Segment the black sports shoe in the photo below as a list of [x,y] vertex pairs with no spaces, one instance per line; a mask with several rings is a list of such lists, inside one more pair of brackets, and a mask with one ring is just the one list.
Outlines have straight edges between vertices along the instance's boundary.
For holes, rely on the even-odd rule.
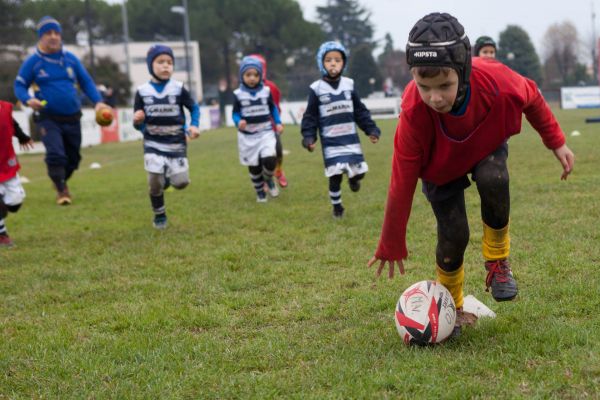
[[167,218],[166,214],[162,213],[164,214],[155,215],[153,222],[154,229],[155,228],[159,230],[163,230],[167,228]]
[[257,197],[256,201],[259,203],[265,203],[268,201],[267,198],[266,192],[264,190],[261,190],[257,191]]
[[512,273],[509,263],[507,259],[503,260],[485,261],[485,267],[488,272],[486,279],[486,291],[488,291],[491,286],[492,296],[497,301],[507,301],[512,300],[516,297],[518,292],[517,285]]
[[343,206],[340,204],[336,204],[333,208],[333,217],[338,219],[343,217],[344,211],[345,210]]
[[359,191],[361,186],[360,181],[361,180],[355,180],[349,179],[348,183],[351,190],[351,191],[356,192],[358,192]]

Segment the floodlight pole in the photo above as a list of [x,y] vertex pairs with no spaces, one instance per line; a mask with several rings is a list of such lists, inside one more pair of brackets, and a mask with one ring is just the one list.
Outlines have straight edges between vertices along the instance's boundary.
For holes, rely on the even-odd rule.
[[124,48],[126,60],[125,64],[126,66],[126,73],[129,79],[131,79],[130,72],[130,66],[129,43],[129,37],[128,22],[128,18],[126,4],[126,0],[123,0],[122,5],[122,9],[123,31],[123,36]]
[[90,49],[90,72],[91,76],[95,79],[95,60],[93,44],[93,39],[91,26],[90,15],[90,11],[89,0],[85,0],[85,20],[87,28],[88,36],[88,42]]
[[185,65],[187,76],[187,80],[188,88],[195,98],[195,91],[192,87],[190,67],[189,53],[188,44],[190,40],[189,20],[188,15],[188,4],[187,0],[182,0],[182,6],[171,6],[171,12],[182,14],[184,21],[184,47],[185,61]]
[[595,20],[596,16],[593,1],[591,4],[592,33],[592,58],[593,74],[596,79],[600,80],[600,78],[598,75],[598,68],[597,47],[598,45],[596,35],[595,24]]

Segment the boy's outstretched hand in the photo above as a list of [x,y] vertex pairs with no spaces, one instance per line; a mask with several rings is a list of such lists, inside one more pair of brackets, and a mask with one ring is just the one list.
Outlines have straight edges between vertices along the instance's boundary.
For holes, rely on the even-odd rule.
[[145,114],[143,110],[136,110],[133,116],[133,121],[134,125],[138,125],[144,122],[145,116]]
[[302,141],[302,145],[310,152],[313,152],[316,146],[316,142],[312,138],[308,137],[304,137]]
[[280,135],[284,133],[283,132],[284,129],[282,124],[277,124],[275,127],[276,133]]
[[192,139],[192,140],[197,138],[200,136],[200,132],[198,127],[194,126],[191,126],[188,128],[189,138]]
[[561,164],[563,168],[563,172],[561,176],[561,180],[566,180],[568,176],[572,171],[574,165],[575,157],[572,151],[568,148],[566,144],[558,148],[553,150],[554,155],[558,159]]
[[369,135],[369,140],[373,143],[377,143],[379,139],[379,137],[375,135]]
[[394,273],[395,269],[394,264],[397,264],[399,272],[402,276],[405,272],[403,262],[402,260],[386,260],[380,259],[374,256],[368,262],[367,266],[370,267],[378,261],[379,261],[379,265],[376,271],[376,276],[379,277],[384,269],[386,263],[389,263],[388,278],[391,279],[394,277]]
[[34,148],[34,143],[32,139],[30,139],[26,142],[21,144],[21,143],[19,144],[21,149],[24,150],[29,150]]

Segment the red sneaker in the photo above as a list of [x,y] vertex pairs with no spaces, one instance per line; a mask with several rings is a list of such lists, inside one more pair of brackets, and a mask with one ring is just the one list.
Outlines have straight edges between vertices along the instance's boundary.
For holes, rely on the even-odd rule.
[[275,176],[277,179],[280,187],[285,188],[288,186],[288,182],[284,173],[282,169],[278,169],[275,174]]
[[14,243],[7,234],[0,234],[0,247],[5,247],[9,248],[14,246]]

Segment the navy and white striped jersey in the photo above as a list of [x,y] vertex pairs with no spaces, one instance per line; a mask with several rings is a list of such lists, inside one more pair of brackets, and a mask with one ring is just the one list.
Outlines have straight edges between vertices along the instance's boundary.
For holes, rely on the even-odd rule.
[[255,134],[267,132],[273,132],[272,117],[276,124],[280,124],[281,122],[278,110],[274,103],[269,86],[263,85],[260,89],[254,90],[250,90],[239,88],[234,91],[235,99],[233,107],[233,119],[237,126],[239,121],[243,119],[247,122],[246,128],[238,131],[244,134]]
[[189,93],[183,86],[182,82],[171,79],[165,83],[156,83],[148,82],[138,87],[135,98],[134,111],[143,110],[145,114],[144,124],[141,128],[144,138],[144,153],[152,153],[169,157],[185,157],[187,148],[185,129],[185,121],[184,106],[194,113],[197,126],[198,112],[198,106]]
[[356,164],[364,161],[356,124],[368,135],[380,135],[380,130],[373,121],[368,110],[360,100],[354,88],[354,80],[342,76],[339,81],[332,84],[322,79],[311,83],[307,107],[302,120],[301,130],[304,138],[304,143],[312,143],[316,142],[318,132],[322,142],[322,151],[326,167],[340,163]]

